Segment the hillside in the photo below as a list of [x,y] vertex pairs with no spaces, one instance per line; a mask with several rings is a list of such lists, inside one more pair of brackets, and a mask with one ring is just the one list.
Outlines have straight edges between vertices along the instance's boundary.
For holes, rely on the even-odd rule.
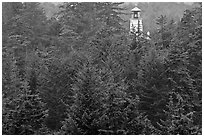
[[[202,3],[191,9],[194,5],[187,5],[183,3],[138,3],[138,7],[143,10],[142,14],[144,21],[145,28],[154,31],[149,39],[140,31],[134,30],[128,31],[129,14],[123,15],[123,20],[120,15],[125,10],[119,6],[126,7],[126,14],[134,7],[134,3],[123,3],[101,2],[90,3],[86,2],[62,3],[60,13],[57,3],[22,2],[4,2],[2,16],[2,135],[9,135],[202,135]],[[172,17],[179,21],[166,22]],[[127,30],[124,29],[125,24],[120,24],[126,19]],[[155,24],[154,19],[157,19],[158,29]],[[136,28],[140,28],[138,24],[132,24]],[[159,16],[163,13],[167,16]]]

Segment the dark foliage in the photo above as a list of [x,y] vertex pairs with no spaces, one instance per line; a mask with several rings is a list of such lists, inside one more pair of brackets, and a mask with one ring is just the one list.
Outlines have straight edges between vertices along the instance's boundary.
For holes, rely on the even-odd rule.
[[[164,14],[155,17],[158,29],[152,28],[155,32],[150,39],[146,39],[146,35],[142,32],[136,33],[136,30],[131,33],[124,27],[124,22],[121,18],[124,13],[124,3],[99,2],[91,3],[76,2],[74,3],[61,3],[60,10],[49,19],[46,17],[45,12],[40,3],[3,3],[3,14],[2,73],[2,133],[8,135],[30,135],[37,134],[45,135],[49,134],[56,135],[172,135],[202,135],[202,51],[202,5],[198,4],[195,8],[191,9],[185,11],[182,18],[176,22]],[[154,8],[158,6],[151,3]],[[140,3],[144,8],[146,5]]]

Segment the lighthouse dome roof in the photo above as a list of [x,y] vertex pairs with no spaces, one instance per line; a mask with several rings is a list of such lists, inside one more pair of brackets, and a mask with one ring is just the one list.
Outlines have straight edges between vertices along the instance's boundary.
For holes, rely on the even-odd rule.
[[140,11],[142,10],[137,7],[136,7],[131,10],[132,12],[136,11]]

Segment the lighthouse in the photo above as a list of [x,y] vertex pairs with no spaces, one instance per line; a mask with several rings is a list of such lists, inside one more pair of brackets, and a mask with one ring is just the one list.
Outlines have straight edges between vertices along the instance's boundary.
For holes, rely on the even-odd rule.
[[131,10],[130,27],[130,32],[135,32],[138,36],[139,33],[143,31],[142,17],[141,19],[140,15],[141,11],[138,7],[136,7]]

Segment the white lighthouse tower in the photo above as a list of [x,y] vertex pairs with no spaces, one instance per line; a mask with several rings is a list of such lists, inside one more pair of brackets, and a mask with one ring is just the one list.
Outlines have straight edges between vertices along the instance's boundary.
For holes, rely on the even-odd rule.
[[140,15],[141,11],[139,8],[136,7],[131,10],[130,27],[130,32],[136,32],[134,33],[138,34],[143,31],[142,17],[141,19]]

